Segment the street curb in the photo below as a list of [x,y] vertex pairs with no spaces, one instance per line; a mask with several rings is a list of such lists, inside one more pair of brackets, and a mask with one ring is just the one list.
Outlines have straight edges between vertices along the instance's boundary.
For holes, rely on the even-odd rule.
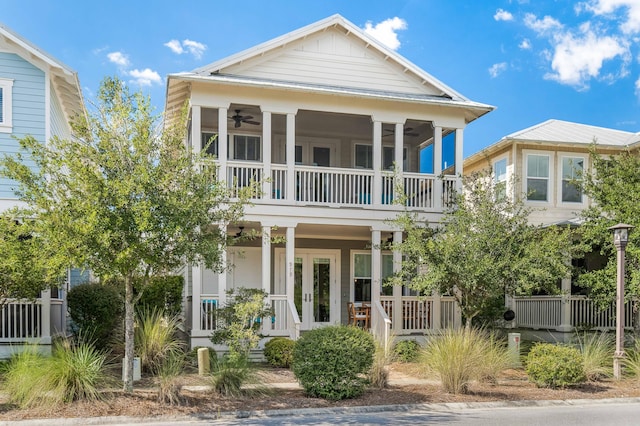
[[0,422],[0,425],[63,426],[94,425],[106,425],[120,423],[134,423],[141,424],[153,422],[172,422],[199,421],[229,419],[298,417],[327,414],[334,414],[339,415],[365,413],[421,411],[440,412],[454,412],[468,410],[475,410],[505,408],[594,405],[621,404],[640,404],[640,397],[632,398],[582,399],[558,400],[531,400],[480,402],[450,403],[436,403],[364,406],[271,410],[241,411],[233,411],[213,413],[199,413],[190,415],[143,417],[119,416],[84,418],[40,419],[9,421]]

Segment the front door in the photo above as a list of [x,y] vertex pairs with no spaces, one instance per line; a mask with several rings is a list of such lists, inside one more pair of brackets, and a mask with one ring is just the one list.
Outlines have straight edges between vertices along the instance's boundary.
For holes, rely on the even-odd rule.
[[[294,304],[301,322],[301,328],[306,330],[340,321],[340,316],[338,299],[339,293],[337,286],[336,262],[337,256],[335,252],[329,250],[323,251],[315,251],[297,250],[295,255],[294,274],[294,287],[293,292]],[[280,253],[280,270],[284,272],[285,254]],[[281,275],[282,280],[286,278]]]

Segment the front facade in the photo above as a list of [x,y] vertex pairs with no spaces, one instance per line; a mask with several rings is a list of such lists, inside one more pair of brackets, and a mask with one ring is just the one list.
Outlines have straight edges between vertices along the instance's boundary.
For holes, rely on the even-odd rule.
[[[226,224],[229,235],[256,230],[262,237],[247,246],[230,248],[225,259],[231,266],[225,273],[217,273],[192,264],[185,271],[187,287],[185,292],[192,346],[206,345],[215,326],[215,308],[225,303],[226,291],[237,287],[264,288],[276,313],[263,330],[268,336],[283,335],[296,338],[300,331],[328,324],[349,323],[348,302],[371,304],[370,324],[376,334],[423,332],[452,325],[459,321],[454,302],[447,297],[419,298],[406,289],[383,287],[384,278],[400,266],[400,254],[388,250],[390,241],[400,241],[403,233],[390,222],[405,208],[416,212],[421,220],[438,223],[449,198],[460,185],[464,127],[493,108],[469,100],[368,36],[338,14],[195,71],[168,76],[166,111],[169,116],[187,102],[189,107],[189,145],[195,150],[206,149],[215,156],[220,175],[232,191],[253,181],[262,183],[240,224]],[[271,244],[272,236],[281,236],[285,243]],[[454,151],[450,159],[442,155]]]
[[[16,153],[19,148],[17,139],[30,135],[45,144],[53,136],[68,137],[71,130],[68,122],[75,115],[84,113],[81,91],[76,73],[4,26],[0,24],[0,155]],[[0,310],[0,358],[21,343],[34,341],[46,345],[51,344],[51,336],[65,331],[65,321],[64,290],[55,290],[42,292],[42,297],[35,304],[17,300],[8,301]],[[15,183],[0,177],[0,212],[20,204],[14,192]]]
[[[576,184],[582,172],[589,172],[591,167],[589,151],[594,142],[597,151],[602,155],[613,155],[627,149],[638,149],[640,137],[635,133],[551,119],[504,137],[499,141],[464,160],[464,174],[490,169],[495,182],[505,182],[507,193],[511,196],[522,195],[526,206],[531,208],[530,223],[537,225],[559,225],[580,226],[580,211],[590,205],[591,201]],[[507,302],[517,315],[512,325],[529,329],[557,331],[563,333],[571,332],[577,328],[592,327],[603,329],[615,328],[615,311],[612,307],[600,313],[586,296],[576,294],[577,288],[572,286],[572,279],[568,277],[561,282],[562,296],[539,296],[508,298]],[[599,257],[595,254],[586,256],[584,268],[599,268]],[[633,305],[627,302],[626,326],[631,326]]]

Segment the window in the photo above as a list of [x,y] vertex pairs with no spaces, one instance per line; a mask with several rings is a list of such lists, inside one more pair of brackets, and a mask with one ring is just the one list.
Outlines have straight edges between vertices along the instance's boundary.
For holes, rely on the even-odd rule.
[[206,151],[207,154],[218,158],[219,154],[218,145],[218,134],[210,132],[202,132],[201,139],[201,145],[202,143],[201,149]]
[[582,193],[580,185],[578,181],[581,177],[584,167],[584,158],[578,157],[562,157],[562,175],[561,190],[562,202],[582,203]]
[[[373,169],[373,149],[372,145],[367,145],[355,144],[355,167],[358,168]],[[393,170],[393,164],[395,160],[395,148],[392,146],[383,146],[383,170]],[[406,170],[406,164],[407,152],[406,148],[403,148],[403,170]]]
[[[355,253],[353,257],[354,283],[354,302],[367,302],[371,301],[371,281],[372,283],[371,257],[371,253]],[[382,254],[382,280],[384,284],[385,279],[393,274],[393,258],[392,254]],[[382,294],[387,295],[392,295],[392,287],[382,285]]]
[[495,162],[493,166],[493,172],[495,187],[495,193],[497,199],[502,199],[506,196],[507,176],[507,159],[503,158]]
[[527,200],[534,201],[548,201],[549,163],[549,156],[545,155],[539,155],[529,154],[527,157],[527,178],[526,182]]
[[13,80],[8,79],[0,78],[0,132],[8,133],[12,132],[12,92]]
[[260,161],[260,138],[256,136],[234,135],[234,159],[239,160]]

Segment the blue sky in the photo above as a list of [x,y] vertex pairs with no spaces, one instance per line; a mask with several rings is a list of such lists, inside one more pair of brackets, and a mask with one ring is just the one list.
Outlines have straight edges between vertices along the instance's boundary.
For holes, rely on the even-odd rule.
[[552,118],[636,132],[640,130],[640,0],[597,0],[575,1],[549,0],[384,0],[329,0],[157,1],[2,0],[1,22],[78,72],[86,100],[91,100],[104,76],[118,75],[136,89],[143,89],[161,113],[164,101],[166,74],[194,69],[334,14],[338,13],[359,27],[369,30],[404,57],[472,100],[494,105],[497,109],[469,125],[465,132],[465,157],[497,141],[503,136]]

